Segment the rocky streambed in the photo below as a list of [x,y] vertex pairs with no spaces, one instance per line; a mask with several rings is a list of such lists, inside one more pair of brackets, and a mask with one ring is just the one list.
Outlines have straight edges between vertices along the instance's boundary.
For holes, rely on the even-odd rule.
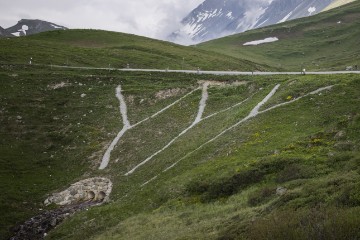
[[59,193],[55,193],[50,196],[44,201],[44,205],[55,204],[61,207],[53,210],[48,210],[38,215],[33,217],[21,224],[13,228],[14,235],[9,240],[25,240],[23,239],[31,240],[44,239],[49,231],[71,216],[80,211],[85,210],[93,206],[98,206],[109,200],[109,196],[112,190],[112,182],[106,178],[90,178],[73,184],[67,189]]
[[64,219],[68,218],[77,212],[87,209],[92,206],[101,204],[101,202],[90,202],[82,203],[75,205],[63,207],[54,210],[46,211],[38,215],[31,218],[25,222],[13,228],[14,236],[9,239],[11,240],[21,240],[28,239],[26,240],[44,239],[48,232],[54,228],[61,223]]

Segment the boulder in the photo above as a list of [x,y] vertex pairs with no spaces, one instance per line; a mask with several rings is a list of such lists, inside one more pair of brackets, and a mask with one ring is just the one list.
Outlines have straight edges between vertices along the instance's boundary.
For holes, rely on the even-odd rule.
[[276,194],[279,196],[281,196],[285,195],[288,190],[287,188],[282,187],[278,187],[276,190]]
[[83,202],[96,201],[100,203],[108,201],[110,195],[112,190],[112,183],[109,179],[105,178],[96,177],[77,182],[77,183],[73,184],[67,189],[61,192],[53,194],[44,201],[44,203],[46,206],[53,203],[57,205],[63,206],[75,204]]

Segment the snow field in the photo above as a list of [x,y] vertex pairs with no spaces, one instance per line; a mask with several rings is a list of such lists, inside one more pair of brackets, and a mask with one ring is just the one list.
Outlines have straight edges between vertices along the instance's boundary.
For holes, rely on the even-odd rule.
[[262,40],[257,40],[249,42],[244,43],[243,45],[246,46],[253,46],[262,44],[267,43],[275,42],[279,40],[277,37],[268,37],[270,38],[266,38]]

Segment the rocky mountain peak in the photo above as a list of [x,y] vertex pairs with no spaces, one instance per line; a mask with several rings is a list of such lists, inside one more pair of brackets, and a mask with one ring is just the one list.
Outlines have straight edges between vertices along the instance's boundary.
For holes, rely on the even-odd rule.
[[68,28],[53,23],[41,20],[35,19],[36,20],[30,19],[21,19],[17,24],[13,26],[6,29],[7,32],[12,34],[14,36],[23,36],[35,34],[42,32],[57,30],[65,30]]
[[170,35],[169,40],[172,41],[185,44],[197,43],[241,32],[252,29],[266,26],[302,17],[310,16],[320,12],[332,3],[335,0],[224,0],[220,1],[216,0],[206,0],[196,8],[186,17],[181,22],[182,27],[178,30]]

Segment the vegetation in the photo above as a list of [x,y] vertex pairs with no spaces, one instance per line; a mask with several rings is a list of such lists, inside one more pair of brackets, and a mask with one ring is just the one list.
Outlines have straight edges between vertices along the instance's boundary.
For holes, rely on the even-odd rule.
[[[91,177],[109,177],[114,185],[110,202],[78,213],[61,224],[48,235],[48,239],[329,239],[359,239],[360,179],[360,150],[359,75],[220,76],[195,74],[132,72],[106,70],[51,68],[53,64],[74,66],[119,67],[159,68],[187,68],[249,70],[279,68],[295,70],[301,61],[296,55],[292,58],[275,43],[248,48],[240,46],[243,42],[268,36],[269,31],[279,34],[289,29],[289,39],[278,41],[290,49],[319,50],[324,57],[322,64],[309,69],[338,69],[340,59],[342,64],[356,64],[357,45],[353,45],[352,55],[345,54],[352,41],[357,41],[358,31],[353,20],[359,14],[357,2],[334,11],[321,14],[308,20],[303,19],[210,42],[197,47],[184,47],[140,37],[101,31],[79,30],[52,32],[22,38],[0,40],[0,213],[0,235],[3,240],[11,236],[11,227],[46,209],[43,202],[49,194],[63,190],[73,183]],[[134,125],[192,92],[164,112],[127,131],[112,153],[108,168],[98,170],[103,154],[122,127],[122,121],[115,90],[120,84],[126,101],[129,121]],[[201,93],[200,85],[209,83],[209,96],[202,120],[179,138],[132,174],[126,175],[130,170],[165,146],[193,123],[199,108]],[[279,89],[260,109],[260,114],[239,124],[279,83]],[[347,37],[343,45],[326,44],[323,36]],[[249,60],[259,61],[261,65],[237,59],[240,55]],[[342,29],[331,25],[341,17]],[[199,48],[212,49],[232,56],[217,54]],[[304,55],[304,67],[309,59],[315,59],[315,53],[310,57]],[[27,64],[29,57],[33,57],[34,65]],[[318,92],[313,92],[324,87],[330,87]]]
[[[49,239],[184,239],[188,238],[209,239],[270,239],[286,230],[300,238],[313,234],[315,229],[307,228],[315,222],[321,223],[321,234],[327,235],[331,229],[337,229],[337,236],[357,236],[356,212],[360,202],[358,194],[360,166],[359,137],[360,126],[358,108],[359,78],[355,75],[331,76],[274,76],[264,77],[242,76],[215,76],[163,73],[130,73],[100,70],[56,70],[37,66],[3,65],[1,71],[1,167],[1,236],[9,236],[9,228],[44,209],[42,202],[50,192],[60,191],[73,182],[93,176],[110,177],[114,184],[110,203],[76,215],[51,232]],[[202,92],[196,91],[154,119],[129,131],[114,150],[108,168],[102,171],[97,169],[106,147],[121,128],[121,118],[115,93],[115,87],[121,83],[128,106],[129,120],[133,124],[156,112],[197,87],[201,80],[217,81],[222,86],[210,86],[208,103],[204,115],[208,116],[249,98],[244,104],[205,120],[180,138],[169,148],[129,176],[123,175],[130,169],[161,148],[193,122]],[[171,170],[162,172],[167,167],[244,117],[278,83],[282,84],[278,91],[262,109],[302,96],[321,87],[335,85],[331,89],[262,114],[241,125],[189,155]],[[348,222],[335,221],[335,217],[325,220],[324,215],[339,216]],[[286,190],[285,195],[278,195],[276,189],[280,186]],[[271,219],[278,219],[277,227],[271,228]],[[160,94],[170,89],[177,89],[167,96]],[[317,211],[322,214],[314,216],[307,213]],[[158,175],[158,177],[146,185],[141,185]]]
[[[355,1],[353,3],[310,17],[295,20],[242,33],[211,41],[198,45],[199,49],[209,50],[228,55],[234,57],[268,65],[280,70],[291,71],[300,71],[304,68],[309,71],[330,70],[345,70],[347,66],[359,66],[357,70],[360,70],[360,61],[359,63],[360,50],[358,42],[360,35],[360,1]],[[269,37],[277,37],[280,41],[254,46],[243,46],[244,43],[251,41],[264,39]]]
[[62,31],[58,30],[19,38],[0,38],[0,64],[27,64],[32,57],[32,64],[72,66],[83,66],[113,68],[124,68],[128,67],[132,68],[185,69],[195,70],[199,68],[206,70],[239,70],[246,71],[271,69],[267,67],[247,61],[199,49],[195,47],[186,47],[166,42],[133,35],[120,33],[97,30],[70,30]]

